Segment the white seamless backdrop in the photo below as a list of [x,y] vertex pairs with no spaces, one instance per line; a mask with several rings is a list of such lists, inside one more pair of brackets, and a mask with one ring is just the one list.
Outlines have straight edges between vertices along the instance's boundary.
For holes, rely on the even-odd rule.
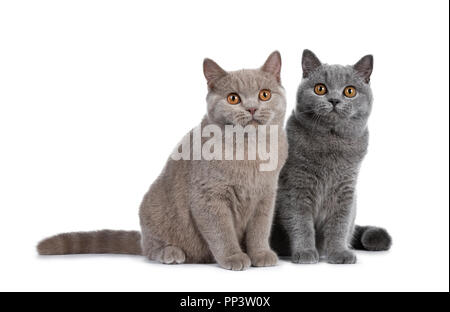
[[[281,1],[99,1],[89,0],[67,1],[18,1],[0,1],[0,290],[185,291],[449,291],[449,148],[448,1],[383,1]],[[166,266],[146,261],[143,257],[113,256],[71,256],[44,258],[36,256],[35,245],[43,237],[65,231],[103,229],[139,229],[138,206],[149,185],[157,177],[174,146],[189,129],[197,125],[205,112],[206,87],[201,66],[204,57],[211,57],[226,69],[252,68],[260,66],[272,50],[278,49],[283,57],[282,79],[287,92],[289,115],[294,106],[296,90],[301,78],[301,53],[304,48],[312,49],[326,63],[352,64],[365,54],[375,54],[375,68],[372,79],[375,102],[370,124],[371,133],[370,152],[363,165],[358,188],[359,202],[357,223],[385,226],[395,239],[392,251],[384,253],[358,252],[359,264],[347,266],[319,265],[302,266],[283,261],[277,267],[236,272],[225,271],[214,265],[192,265]]]

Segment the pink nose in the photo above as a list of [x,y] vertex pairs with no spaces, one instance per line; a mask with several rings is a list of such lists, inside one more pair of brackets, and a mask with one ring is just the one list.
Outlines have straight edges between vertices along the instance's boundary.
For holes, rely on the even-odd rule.
[[250,108],[246,110],[252,114],[250,115],[254,115],[257,109],[258,108]]

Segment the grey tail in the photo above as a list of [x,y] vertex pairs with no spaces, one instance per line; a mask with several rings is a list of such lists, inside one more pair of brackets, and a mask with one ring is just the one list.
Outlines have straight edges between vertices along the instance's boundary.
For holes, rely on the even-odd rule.
[[352,248],[357,250],[376,251],[385,251],[390,249],[392,245],[392,238],[386,230],[382,228],[370,226],[360,226],[356,225],[354,230],[353,237],[351,243]]
[[142,255],[141,240],[141,234],[136,231],[124,231],[102,230],[101,231],[83,232],[65,233],[53,236],[45,239],[40,242],[37,247],[38,253],[41,255],[56,255],[79,254],[119,254]]

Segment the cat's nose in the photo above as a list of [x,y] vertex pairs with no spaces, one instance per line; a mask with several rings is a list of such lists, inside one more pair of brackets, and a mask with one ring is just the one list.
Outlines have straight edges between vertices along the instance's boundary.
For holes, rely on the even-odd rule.
[[334,99],[335,98],[327,100],[334,106],[338,105],[341,101],[338,99]]
[[257,108],[250,108],[246,110],[251,113],[252,117],[254,115],[257,110]]

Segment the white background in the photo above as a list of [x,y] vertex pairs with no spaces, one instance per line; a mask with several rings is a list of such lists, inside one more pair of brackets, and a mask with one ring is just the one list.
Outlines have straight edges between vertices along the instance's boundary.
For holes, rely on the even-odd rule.
[[[448,1],[230,1],[23,1],[0,1],[0,290],[179,291],[449,291],[449,145]],[[375,63],[372,84],[376,98],[370,124],[371,132],[370,154],[364,162],[360,178],[358,223],[380,225],[388,228],[394,239],[393,251],[382,253],[358,253],[359,263],[352,266],[335,266],[324,263],[306,266],[282,262],[276,268],[252,269],[245,272],[230,272],[213,265],[166,266],[146,261],[143,257],[115,256],[87,256],[37,257],[35,244],[46,236],[67,231],[102,229],[138,229],[138,209],[142,196],[159,173],[173,147],[189,129],[197,125],[205,112],[206,87],[201,66],[204,57],[212,57],[227,70],[259,67],[274,49],[280,50],[283,60],[282,78],[287,92],[289,114],[294,106],[295,93],[301,78],[301,53],[304,48],[312,49],[324,62],[352,64],[365,54],[374,53]]]

